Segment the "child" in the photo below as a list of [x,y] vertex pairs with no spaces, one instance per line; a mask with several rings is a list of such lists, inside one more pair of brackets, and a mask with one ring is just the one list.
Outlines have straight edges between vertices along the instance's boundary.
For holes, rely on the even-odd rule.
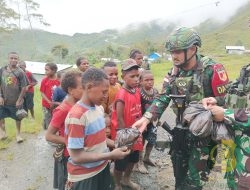
[[[141,109],[140,92],[138,88],[139,80],[139,70],[138,72],[139,67],[133,59],[127,59],[122,65],[122,77],[124,84],[117,94],[114,103],[112,112],[111,127],[111,136],[114,140],[116,135],[116,130],[120,128],[127,128],[131,127],[134,122],[141,117]],[[134,190],[139,190],[141,186],[131,181],[131,175],[134,164],[139,161],[139,151],[143,150],[142,138],[139,138],[134,144],[132,148],[133,152],[122,160],[115,161],[114,177],[115,181],[115,190],[120,190],[122,189],[121,185],[128,186]]]
[[[143,134],[143,143],[144,145],[146,139],[148,142],[146,146],[145,154],[143,160],[143,152],[140,152],[140,159],[138,163],[135,167],[134,170],[143,173],[148,173],[147,169],[145,168],[144,163],[152,166],[156,166],[155,162],[150,159],[150,154],[156,142],[157,133],[157,129],[153,124],[152,122],[147,125],[147,129]],[[141,72],[140,77],[140,89],[141,97],[142,115],[145,112],[152,102],[157,94],[158,94],[158,90],[153,87],[154,85],[154,78],[152,73],[148,70],[145,70]]]
[[112,105],[116,94],[119,90],[121,87],[121,86],[118,82],[118,70],[117,66],[114,62],[108,61],[110,62],[106,62],[103,66],[103,70],[107,75],[109,79],[109,86],[108,97],[104,102],[102,105],[103,105],[105,113],[110,114],[111,112]]
[[130,58],[135,60],[137,64],[137,65],[141,67],[143,62],[143,55],[141,51],[137,49],[133,49],[130,51],[129,58]]
[[51,119],[52,115],[52,109],[55,104],[54,104],[52,100],[52,96],[53,88],[60,85],[60,81],[57,79],[56,75],[57,69],[57,65],[53,63],[47,63],[45,66],[45,73],[46,77],[41,81],[40,91],[42,96],[43,117],[43,128],[46,129],[47,129]]
[[104,117],[105,119],[106,134],[107,139],[108,138],[111,138],[111,120],[109,115],[105,113]]
[[[51,142],[53,143],[60,144],[61,150],[63,147],[63,153],[61,156],[60,160],[55,160],[54,167],[54,188],[58,188],[59,190],[63,190],[65,189],[65,185],[67,178],[67,163],[69,156],[67,149],[65,146],[65,142],[64,133],[65,127],[64,122],[67,115],[72,106],[81,98],[82,94],[81,76],[81,72],[76,70],[72,70],[65,73],[61,81],[61,87],[67,94],[66,98],[63,101],[53,112],[53,115],[47,131],[46,134],[46,140]],[[59,132],[59,135],[57,135],[57,132]]]
[[84,189],[93,190],[107,190],[111,189],[111,178],[108,161],[112,159],[121,159],[128,155],[131,152],[125,147],[115,149],[110,153],[106,142],[106,135],[104,117],[103,107],[101,106],[102,102],[107,96],[109,85],[108,77],[102,70],[95,68],[91,68],[82,73],[82,78],[83,94],[79,102],[74,105],[70,111],[65,121],[65,133],[67,146],[70,156],[68,163],[68,177],[67,188],[74,190]]
[[83,57],[79,57],[76,61],[76,65],[78,69],[82,72],[85,72],[89,67],[89,63],[87,58]]
[[26,91],[27,81],[25,75],[25,73],[18,67],[17,66],[19,58],[18,54],[15,52],[10,52],[8,55],[8,61],[9,61],[8,65],[1,68],[0,71],[0,76],[1,74],[0,81],[0,141],[6,139],[7,137],[6,131],[5,128],[5,118],[9,117],[15,120],[16,124],[16,142],[19,143],[23,142],[23,139],[20,134],[21,128],[21,119],[16,116],[16,111],[17,113],[18,109],[22,107],[23,99],[24,96]]
[[30,71],[26,70],[26,63],[24,61],[20,61],[18,65],[21,69],[25,72],[27,80],[28,80],[28,86],[26,88],[26,92],[24,100],[23,106],[27,113],[30,111],[31,117],[32,121],[33,120],[35,119],[34,112],[34,87],[37,83],[37,81],[34,76]]
[[[59,105],[61,105],[59,104],[63,101],[67,94],[62,88],[61,85],[60,86],[56,86],[53,88],[52,97],[52,101],[54,102],[55,106],[55,107]],[[63,72],[58,72],[57,74],[57,78],[61,83],[61,80],[64,74]]]

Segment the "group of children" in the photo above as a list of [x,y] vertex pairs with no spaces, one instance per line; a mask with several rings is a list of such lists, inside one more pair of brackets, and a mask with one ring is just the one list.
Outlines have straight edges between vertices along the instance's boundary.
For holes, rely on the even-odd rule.
[[[152,73],[148,70],[140,70],[140,67],[135,60],[130,58],[125,61],[122,65],[121,71],[122,85],[118,80],[118,69],[116,64],[112,62],[106,62],[101,69],[93,68],[87,68],[84,72],[74,70],[64,73],[61,80],[61,85],[56,76],[56,68],[48,63],[45,67],[47,79],[41,83],[41,88],[45,118],[44,122],[48,127],[46,134],[46,140],[61,145],[61,152],[58,145],[56,154],[62,154],[61,159],[55,159],[54,176],[54,188],[65,189],[65,184],[68,189],[85,189],[98,190],[113,189],[120,190],[124,185],[136,190],[140,189],[140,185],[131,180],[131,176],[133,169],[144,173],[148,173],[144,162],[155,167],[155,163],[150,159],[150,153],[156,141],[156,127],[150,123],[148,130],[142,135],[138,139],[132,147],[127,147],[115,148],[114,143],[117,130],[131,127],[134,122],[142,117],[142,114],[146,109],[158,92],[154,87],[154,78]],[[53,104],[52,100],[48,100],[43,95],[45,85],[52,89],[54,85],[60,86],[67,94],[63,101],[54,109],[52,114],[51,108]],[[148,141],[144,158],[142,155],[145,139]],[[113,171],[110,170],[110,162],[114,163]],[[47,111],[50,111],[51,116],[46,118]],[[112,173],[114,181],[112,180],[111,173]]]
[[[156,95],[158,93],[156,89],[153,88],[154,83],[154,79],[152,74],[149,70],[145,70],[139,71],[140,67],[134,59],[127,59],[122,65],[121,71],[122,73],[122,78],[124,83],[121,88],[117,93],[112,106],[111,119],[111,139],[115,140],[116,131],[123,128],[127,128],[131,127],[133,123],[137,120],[141,118],[143,113]],[[131,175],[133,170],[138,171],[142,173],[148,173],[148,172],[144,165],[144,162],[151,165],[156,165],[149,157],[154,144],[156,140],[156,127],[151,123],[147,131],[134,143],[132,147],[132,152],[128,156],[121,160],[116,160],[115,162],[114,171],[115,189],[118,190],[122,189],[122,185],[124,186],[128,186],[132,189],[139,190],[140,186],[132,181],[131,180]],[[143,160],[143,150],[145,139],[148,141],[146,148],[146,152]]]

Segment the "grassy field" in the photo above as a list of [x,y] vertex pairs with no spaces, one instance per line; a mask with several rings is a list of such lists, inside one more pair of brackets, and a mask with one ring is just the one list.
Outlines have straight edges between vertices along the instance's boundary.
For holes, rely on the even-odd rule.
[[[34,97],[35,105],[35,117],[36,117],[35,121],[31,121],[31,120],[27,118],[22,121],[22,133],[37,133],[41,130],[43,130],[42,127],[42,117],[41,96],[39,90],[39,89],[38,85],[35,89],[35,99]],[[226,55],[228,56],[223,56],[213,57],[215,60],[223,64],[226,68],[228,72],[230,80],[234,80],[239,74],[240,68],[244,65],[248,63],[249,63],[249,56],[230,56]],[[160,63],[151,64],[151,69],[155,77],[155,86],[157,89],[161,89],[163,78],[169,70],[171,68],[172,64],[171,62]],[[0,149],[7,148],[11,141],[15,140],[15,134],[16,130],[14,121],[10,119],[6,119],[6,127],[7,133],[9,138],[3,141],[0,141]],[[100,64],[98,64],[97,67],[100,67]],[[120,69],[120,64],[119,67]]]

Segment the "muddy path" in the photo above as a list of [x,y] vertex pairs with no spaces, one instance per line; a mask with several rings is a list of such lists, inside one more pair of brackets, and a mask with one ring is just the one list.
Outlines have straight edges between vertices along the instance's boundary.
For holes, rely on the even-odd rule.
[[0,190],[38,190],[52,189],[53,169],[53,164],[52,153],[55,148],[47,143],[44,137],[44,130],[37,135],[30,135],[24,134],[25,140],[22,144],[18,144],[14,142],[6,149],[0,151]]
[[[52,155],[54,147],[47,143],[44,137],[44,130],[37,135],[24,135],[25,140],[22,144],[12,143],[9,148],[0,151],[0,190],[46,190],[53,189],[53,160]],[[167,187],[164,182],[158,175],[168,167],[170,163],[167,152],[168,151],[160,152],[154,149],[152,153],[152,158],[157,161],[158,165],[157,167],[147,167],[149,171],[149,174],[142,174],[135,172],[133,174],[133,180],[142,185],[143,189],[150,189],[155,190],[162,189],[166,189]]]
[[[0,150],[0,190],[53,190],[53,159],[52,154],[55,148],[46,142],[44,135],[45,131],[41,131],[38,135],[24,134],[25,140],[23,143],[19,144],[12,142],[8,148],[4,150]],[[141,174],[135,171],[132,176],[133,180],[141,185],[142,189],[147,190],[174,190],[174,179],[171,161],[168,153],[169,149],[165,149],[164,151],[160,151],[153,149],[151,158],[157,161],[157,167],[147,166],[149,174]],[[221,175],[217,173],[213,173],[213,179],[204,189],[218,189],[222,190],[227,188]],[[158,128],[158,140],[165,140],[168,134],[162,128]],[[163,121],[167,117],[168,122],[171,126],[175,124],[173,119],[170,123],[168,118],[175,118],[173,117],[172,113],[166,112],[163,117]]]

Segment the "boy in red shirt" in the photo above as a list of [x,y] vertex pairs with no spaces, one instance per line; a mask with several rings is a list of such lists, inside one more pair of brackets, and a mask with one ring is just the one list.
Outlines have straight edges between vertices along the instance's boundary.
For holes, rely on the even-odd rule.
[[56,75],[57,69],[57,65],[53,63],[47,63],[45,66],[45,73],[46,77],[41,81],[40,91],[42,96],[43,117],[43,128],[46,129],[48,128],[52,115],[52,109],[54,105],[54,104],[52,101],[52,96],[53,88],[60,85],[60,81],[57,79]]
[[[139,70],[138,72],[139,67],[136,62],[132,59],[127,59],[122,65],[122,78],[124,82],[122,87],[116,95],[113,106],[111,124],[111,135],[112,139],[115,139],[117,129],[127,128],[131,127],[133,123],[141,117],[141,105],[140,92],[138,88],[139,80]],[[121,185],[128,186],[134,190],[139,190],[141,186],[131,181],[131,176],[132,170],[134,166],[139,160],[139,151],[142,151],[143,149],[142,137],[140,137],[134,144],[132,148],[133,151],[127,156],[124,159],[115,161],[114,177],[115,181],[115,190],[120,190],[122,189]]]
[[[82,90],[81,79],[81,72],[76,70],[75,70],[65,73],[61,81],[61,87],[67,94],[66,98],[63,101],[58,107],[57,106],[53,112],[53,114],[52,119],[46,133],[46,140],[57,144],[64,145],[64,150],[62,158],[59,162],[55,160],[54,167],[54,188],[58,188],[59,190],[63,190],[65,189],[65,185],[67,178],[67,163],[69,156],[69,154],[65,145],[65,141],[64,134],[65,126],[64,122],[67,115],[72,106],[81,98],[83,89]],[[59,132],[59,135],[57,135],[57,132]]]

